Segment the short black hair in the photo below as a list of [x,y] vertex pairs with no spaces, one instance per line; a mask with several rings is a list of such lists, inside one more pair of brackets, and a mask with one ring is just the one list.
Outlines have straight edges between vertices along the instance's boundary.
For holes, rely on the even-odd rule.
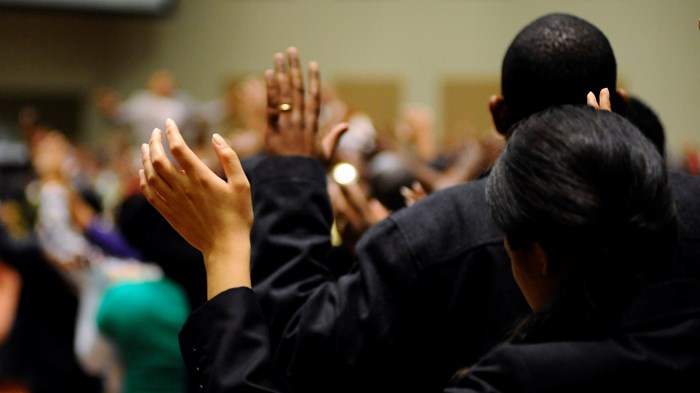
[[615,92],[617,68],[616,61],[612,48],[606,36],[594,25],[576,16],[560,13],[553,13],[540,17],[521,30],[509,47],[503,60],[501,80],[502,95],[508,107],[509,123],[513,124],[526,117],[554,105],[573,104],[585,104],[587,92],[593,91],[598,94],[601,89],[609,87],[614,111],[622,108]]

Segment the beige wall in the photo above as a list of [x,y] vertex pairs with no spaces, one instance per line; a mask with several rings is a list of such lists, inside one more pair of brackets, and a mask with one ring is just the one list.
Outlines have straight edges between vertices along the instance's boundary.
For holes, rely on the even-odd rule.
[[[105,82],[126,93],[142,85],[148,73],[156,67],[167,66],[177,74],[181,86],[198,99],[214,99],[227,75],[262,70],[270,65],[271,54],[293,44],[299,47],[304,60],[319,60],[324,77],[332,79],[344,75],[390,75],[402,82],[403,101],[430,104],[440,113],[441,83],[447,78],[481,76],[497,78],[503,54],[512,37],[528,22],[546,12],[559,11],[571,12],[589,20],[606,32],[616,51],[620,73],[631,91],[649,102],[659,113],[667,129],[670,147],[676,149],[689,140],[700,145],[698,98],[694,95],[700,90],[700,33],[697,26],[700,9],[697,0],[388,0],[180,0],[174,12],[162,19],[0,11],[0,89],[46,89],[80,91],[87,96],[94,86]],[[86,111],[85,123],[92,135],[99,135],[101,124],[92,111]]]

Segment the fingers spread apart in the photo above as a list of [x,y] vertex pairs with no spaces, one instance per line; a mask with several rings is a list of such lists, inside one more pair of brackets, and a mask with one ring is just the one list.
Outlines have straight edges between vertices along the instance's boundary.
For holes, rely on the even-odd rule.
[[605,88],[600,91],[599,98],[598,100],[593,92],[589,92],[587,96],[587,105],[591,106],[597,109],[602,110],[611,111],[610,93],[608,88]]

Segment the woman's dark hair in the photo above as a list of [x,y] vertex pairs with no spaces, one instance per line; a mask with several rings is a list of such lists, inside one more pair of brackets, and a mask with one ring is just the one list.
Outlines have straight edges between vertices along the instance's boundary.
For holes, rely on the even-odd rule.
[[[514,249],[536,241],[541,245],[554,265],[565,261],[573,268],[565,289],[547,311],[529,321],[526,326],[538,324],[552,317],[566,315],[567,324],[577,320],[581,334],[588,336],[597,329],[604,329],[626,298],[638,288],[659,278],[670,266],[670,251],[675,232],[675,212],[663,159],[651,142],[631,123],[619,115],[582,106],[563,106],[551,108],[527,118],[514,126],[505,149],[490,174],[486,192],[489,206],[496,223],[502,228]],[[557,335],[566,331],[549,324]],[[552,337],[551,330],[541,337]]]

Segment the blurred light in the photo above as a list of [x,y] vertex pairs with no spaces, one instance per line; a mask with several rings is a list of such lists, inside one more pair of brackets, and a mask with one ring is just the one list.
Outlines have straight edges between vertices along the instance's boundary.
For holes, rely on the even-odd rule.
[[349,183],[355,182],[358,176],[358,172],[354,166],[348,163],[339,163],[333,167],[332,174],[333,177],[336,182],[342,185],[351,184]]

